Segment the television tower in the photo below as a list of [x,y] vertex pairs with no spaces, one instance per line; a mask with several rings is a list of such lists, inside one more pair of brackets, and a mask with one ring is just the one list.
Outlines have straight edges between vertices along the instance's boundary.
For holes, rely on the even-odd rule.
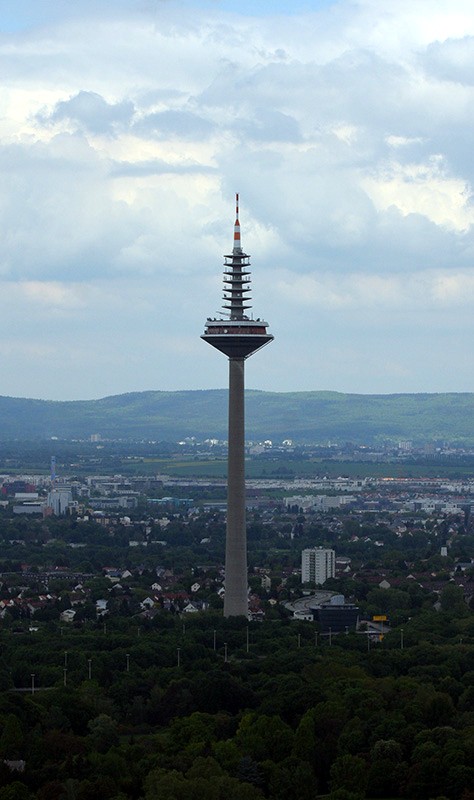
[[227,524],[226,540],[224,617],[248,615],[248,592],[244,450],[245,446],[244,397],[244,361],[251,355],[273,339],[272,335],[267,333],[268,324],[262,320],[249,317],[246,312],[250,309],[250,257],[242,251],[239,218],[239,197],[237,193],[236,198],[236,219],[234,227],[234,242],[232,254],[224,256],[224,319],[207,319],[202,339],[229,357],[228,471]]

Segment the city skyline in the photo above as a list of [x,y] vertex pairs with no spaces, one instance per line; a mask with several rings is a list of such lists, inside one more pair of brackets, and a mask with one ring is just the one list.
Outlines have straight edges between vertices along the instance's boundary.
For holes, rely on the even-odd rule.
[[219,295],[215,256],[227,249],[227,222],[235,190],[241,193],[247,250],[258,255],[255,307],[264,309],[278,337],[278,346],[268,351],[264,373],[257,362],[248,363],[247,387],[272,391],[332,390],[351,393],[474,392],[474,319],[474,217],[470,139],[474,65],[474,12],[467,0],[388,0],[299,0],[152,2],[147,0],[81,1],[3,0],[0,34],[3,76],[0,130],[0,191],[1,395],[59,400],[96,398],[133,391],[222,388],[225,382],[211,350],[203,352],[196,333],[209,310],[206,298]]

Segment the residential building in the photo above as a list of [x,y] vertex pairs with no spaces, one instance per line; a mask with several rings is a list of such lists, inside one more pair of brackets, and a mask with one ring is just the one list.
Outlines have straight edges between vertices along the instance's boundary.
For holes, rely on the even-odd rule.
[[301,575],[302,583],[306,583],[310,582],[319,585],[324,584],[327,579],[335,576],[335,551],[331,549],[319,548],[309,548],[302,551],[302,562]]

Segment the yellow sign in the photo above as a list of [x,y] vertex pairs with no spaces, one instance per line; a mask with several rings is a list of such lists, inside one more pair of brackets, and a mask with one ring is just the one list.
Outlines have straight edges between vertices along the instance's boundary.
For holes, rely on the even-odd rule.
[[373,621],[376,622],[383,622],[387,621],[387,616],[385,615],[374,615],[373,617]]

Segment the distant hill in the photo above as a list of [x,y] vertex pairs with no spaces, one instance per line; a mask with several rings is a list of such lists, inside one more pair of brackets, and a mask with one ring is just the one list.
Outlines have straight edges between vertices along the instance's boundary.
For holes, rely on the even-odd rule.
[[[384,438],[423,441],[445,440],[474,443],[474,393],[373,395],[361,395],[332,392],[305,392],[283,393],[248,391],[246,395],[246,439],[280,441],[288,437],[298,442],[350,441],[370,443]],[[87,401],[53,401],[0,397],[0,440],[14,439],[27,440],[57,437],[62,439],[86,438],[97,432],[104,438],[149,439],[164,441],[177,441],[190,436],[225,439],[227,435],[227,390],[204,390],[171,392],[151,391],[131,393]]]

